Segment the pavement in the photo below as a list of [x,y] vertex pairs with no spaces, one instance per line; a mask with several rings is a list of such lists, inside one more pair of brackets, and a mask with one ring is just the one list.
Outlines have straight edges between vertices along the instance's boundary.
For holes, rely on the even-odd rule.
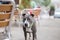
[[[60,40],[60,19],[54,19],[53,17],[51,18],[50,16],[49,18],[45,18],[44,20],[44,18],[40,18],[37,20],[40,20],[36,22],[37,34],[36,32],[37,36],[37,40]],[[24,36],[23,31],[21,26],[18,25],[20,24],[16,24],[18,23],[11,21],[13,22],[11,28],[11,34],[12,34],[11,38],[13,38],[10,40],[24,40]],[[3,36],[0,36],[0,40],[4,40],[1,38]],[[1,34],[0,33],[0,35],[1,35]]]

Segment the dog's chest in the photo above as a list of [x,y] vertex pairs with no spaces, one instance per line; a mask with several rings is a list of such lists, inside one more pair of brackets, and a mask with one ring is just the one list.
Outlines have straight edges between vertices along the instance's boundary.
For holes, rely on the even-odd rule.
[[32,32],[31,28],[28,28],[27,26],[26,31],[26,32],[31,33]]

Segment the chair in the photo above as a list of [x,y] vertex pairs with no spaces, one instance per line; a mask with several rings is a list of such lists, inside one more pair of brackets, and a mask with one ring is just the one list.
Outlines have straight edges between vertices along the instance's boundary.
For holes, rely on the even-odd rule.
[[16,9],[15,11],[14,9],[14,13],[13,20],[15,24],[16,22],[17,26],[18,24],[20,28],[20,16],[21,10],[20,9]]
[[4,34],[6,34],[6,38],[10,39],[11,35],[10,37],[10,30],[11,24],[11,20],[13,13],[13,5],[11,4],[1,4],[0,7],[0,28],[5,28]]
[[34,10],[33,11],[33,12],[35,16],[35,17],[39,17],[38,16],[40,13],[41,9],[36,9]]
[[40,23],[39,22],[40,18],[38,17],[40,17],[40,13],[41,9],[39,8],[34,10],[33,11],[34,16],[35,14],[35,19],[36,17],[39,25]]

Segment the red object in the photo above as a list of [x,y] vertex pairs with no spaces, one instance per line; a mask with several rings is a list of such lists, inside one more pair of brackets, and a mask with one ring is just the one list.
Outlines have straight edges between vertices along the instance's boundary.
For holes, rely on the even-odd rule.
[[29,10],[30,14],[32,14],[32,10]]

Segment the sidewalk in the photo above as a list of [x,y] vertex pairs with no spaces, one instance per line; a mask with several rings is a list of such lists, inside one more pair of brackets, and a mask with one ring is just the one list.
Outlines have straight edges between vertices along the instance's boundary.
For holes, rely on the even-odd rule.
[[[37,26],[37,39],[40,40],[60,40],[60,20],[56,19],[57,20],[53,19],[44,19],[46,20],[42,19],[40,21],[40,26]],[[12,27],[12,40],[24,40],[24,37],[22,27],[17,27],[19,26],[15,27]]]
[[[53,19],[49,18],[47,19],[40,19],[39,24],[40,22],[39,26],[40,25],[39,27],[37,23],[37,25],[36,29],[37,27],[37,40],[60,40],[60,19]],[[24,40],[24,36],[23,32],[22,27],[19,27],[18,24],[13,24],[11,27],[12,39],[13,40]],[[0,36],[0,38],[0,40],[4,40],[1,38],[2,37],[4,36]],[[1,34],[0,33],[0,35],[1,35]]]

